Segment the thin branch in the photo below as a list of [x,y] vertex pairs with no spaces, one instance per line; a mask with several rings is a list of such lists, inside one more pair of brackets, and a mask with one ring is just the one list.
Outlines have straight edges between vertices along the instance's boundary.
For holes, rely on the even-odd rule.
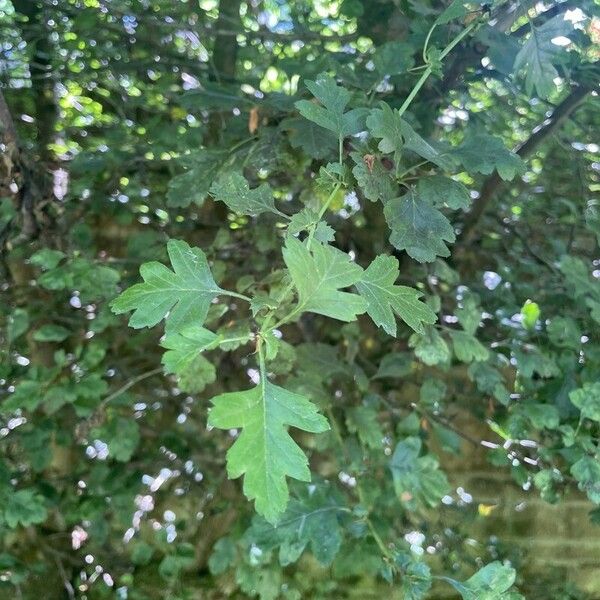
[[125,384],[114,392],[102,400],[98,408],[103,407],[124,393],[132,387],[138,383],[150,377],[158,374],[162,372],[163,368],[159,367],[149,371],[135,377],[130,380]]

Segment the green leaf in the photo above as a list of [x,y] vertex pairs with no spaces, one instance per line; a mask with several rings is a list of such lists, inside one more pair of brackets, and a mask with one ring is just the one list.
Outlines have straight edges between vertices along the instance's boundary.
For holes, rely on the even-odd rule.
[[417,184],[417,192],[419,196],[425,199],[435,206],[440,207],[446,206],[454,210],[467,209],[471,202],[469,191],[463,184],[447,177],[437,175],[421,178]]
[[521,309],[522,322],[525,328],[529,330],[533,330],[540,316],[541,312],[538,304],[528,299],[525,303]]
[[569,393],[569,399],[576,407],[580,409],[582,418],[583,417],[600,423],[600,382],[596,382],[592,383],[585,383],[581,388],[574,390]]
[[328,76],[323,76],[315,81],[305,80],[306,88],[321,102],[322,106],[306,100],[300,100],[294,104],[302,116],[324,128],[330,130],[340,138],[358,133],[362,128],[362,124],[366,109],[355,109],[348,112],[344,111],[351,97],[350,92],[336,84],[334,79]]
[[469,173],[477,172],[488,176],[496,169],[500,177],[505,180],[512,180],[516,175],[525,173],[525,164],[519,156],[507,149],[499,138],[483,133],[472,134],[458,147],[454,149],[454,153]]
[[338,142],[335,136],[330,130],[324,129],[311,121],[307,122],[304,118],[291,118],[286,120],[282,123],[282,127],[289,132],[289,142],[293,148],[300,148],[309,156],[315,159],[323,159],[336,153],[338,148]]
[[597,458],[593,458],[589,456],[584,456],[571,466],[570,472],[577,481],[579,489],[585,492],[590,500],[596,504],[600,504],[600,462]]
[[382,101],[380,108],[371,110],[366,122],[373,137],[381,139],[377,147],[384,153],[395,153],[399,155],[403,149],[411,151],[444,169],[454,168],[455,162],[451,156],[440,152],[429,143],[419,136],[410,124],[401,118],[400,113]]
[[210,349],[218,345],[219,337],[214,333],[198,325],[190,325],[177,332],[169,333],[161,343],[162,347],[167,348],[167,352],[163,354],[162,361],[166,373],[173,373],[181,375],[187,370],[199,353],[205,350]]
[[379,255],[375,259],[364,272],[360,280],[356,285],[359,292],[367,302],[367,312],[376,324],[384,329],[388,334],[396,336],[397,328],[394,313],[396,314],[415,331],[419,333],[423,332],[423,323],[431,324],[436,321],[436,315],[427,305],[418,299],[423,295],[413,288],[393,284],[399,276],[399,264],[397,259],[391,256]]
[[464,600],[503,600],[505,594],[514,583],[516,578],[516,571],[511,567],[504,565],[500,561],[495,561],[482,568],[463,584],[446,578],[459,592]]
[[311,485],[305,487],[297,497],[291,499],[285,512],[275,526],[258,516],[253,519],[252,525],[244,537],[264,551],[270,551],[279,547],[279,561],[282,566],[286,566],[297,561],[304,550],[309,547],[315,558],[323,565],[329,565],[339,550],[342,540],[339,518],[340,513],[347,510],[329,491],[327,487],[322,485]]
[[411,151],[423,158],[445,170],[452,170],[455,166],[455,159],[449,154],[440,152],[418,134],[408,122],[402,120],[400,124],[400,128],[404,143],[404,148]]
[[411,373],[413,366],[413,362],[411,354],[407,352],[394,352],[384,356],[380,363],[374,379],[385,378],[401,378]]
[[363,405],[361,406],[349,408],[346,412],[346,420],[349,432],[357,434],[362,444],[368,448],[377,449],[381,448],[384,435],[378,420],[378,412],[375,407]]
[[43,248],[35,253],[28,261],[44,270],[50,270],[55,268],[65,256],[63,252],[58,250],[54,250],[47,248]]
[[554,38],[566,36],[573,31],[572,22],[565,20],[565,14],[560,14],[538,27],[531,25],[531,33],[517,54],[513,68],[515,72],[525,70],[525,88],[528,95],[532,95],[534,89],[541,98],[547,99],[556,88],[554,81],[559,75],[557,70],[553,63],[559,53],[565,50],[552,42]]
[[26,310],[17,307],[7,318],[6,330],[7,342],[10,344],[16,340],[28,330],[29,326],[29,316]]
[[379,150],[384,153],[401,153],[404,145],[402,133],[402,120],[398,112],[393,110],[388,104],[381,102],[381,108],[371,110],[366,121],[367,126],[373,137],[380,139],[378,146]]
[[310,481],[307,458],[288,433],[287,427],[292,426],[308,432],[319,433],[330,429],[327,420],[317,412],[316,406],[304,397],[263,380],[258,386],[249,390],[222,394],[211,399],[213,406],[209,415],[209,425],[222,429],[243,428],[242,432],[227,453],[227,467],[229,478],[244,476],[244,494],[251,500],[255,500],[256,511],[274,525],[285,510],[289,496],[286,475],[302,481]]
[[9,528],[14,529],[20,525],[26,527],[35,524],[43,523],[46,519],[47,515],[44,498],[31,489],[22,489],[9,494],[4,509],[4,518]]
[[313,312],[344,321],[354,321],[357,315],[364,313],[367,307],[366,301],[358,295],[339,291],[339,288],[344,288],[357,283],[362,274],[362,268],[351,261],[349,256],[336,248],[318,243],[313,244],[310,252],[305,244],[292,237],[288,237],[283,253],[284,260],[289,270],[295,286],[298,291],[298,305],[295,312],[299,313],[303,311]]
[[546,328],[550,341],[557,346],[561,347],[570,348],[576,350],[581,347],[581,341],[582,333],[577,323],[574,319],[567,317],[555,317],[547,324]]
[[409,338],[409,346],[415,349],[415,355],[424,363],[431,366],[432,365],[448,363],[450,359],[450,349],[439,333],[433,327],[428,327],[424,334],[414,334]]
[[435,507],[449,490],[449,486],[446,476],[438,467],[438,461],[431,455],[419,456],[423,442],[417,437],[408,437],[397,445],[391,458],[389,464],[396,492],[401,501],[413,511],[417,505]]
[[178,375],[178,386],[184,391],[188,393],[198,393],[204,390],[210,384],[216,382],[216,369],[214,365],[202,355],[197,355]]
[[461,18],[465,16],[470,10],[465,6],[465,2],[462,0],[453,0],[450,4],[438,17],[435,22],[436,25],[441,25],[446,24],[455,19]]
[[190,166],[189,170],[172,178],[169,182],[166,196],[167,200],[167,206],[184,208],[189,206],[192,202],[199,206],[203,204],[215,175],[225,159],[224,152],[202,149],[182,158],[182,162]]
[[132,456],[139,443],[140,437],[139,427],[136,421],[132,418],[119,417],[109,421],[108,423],[98,428],[93,429],[92,432],[95,437],[106,442],[108,446],[109,456],[120,462],[128,462]]
[[129,321],[129,325],[134,328],[151,327],[159,323],[162,319],[167,318],[167,329],[171,331],[181,330],[184,326],[193,323],[200,325],[204,322],[211,302],[217,295],[223,292],[216,284],[211,274],[205,254],[199,248],[191,248],[185,241],[169,240],[167,247],[169,256],[174,272],[159,262],[146,263],[141,266],[140,273],[145,282],[132,286],[111,302],[112,311],[117,314],[134,311]]
[[323,243],[328,243],[334,240],[335,231],[324,221],[320,221],[318,213],[310,208],[306,207],[292,216],[288,224],[288,232],[293,235],[305,231],[310,231],[314,229],[314,238]]
[[547,404],[527,402],[519,405],[519,411],[528,418],[536,429],[544,429],[542,428],[555,429],[558,427],[560,421],[557,407]]
[[397,195],[397,188],[392,179],[389,172],[385,168],[378,157],[371,155],[363,156],[359,153],[354,152],[350,154],[355,164],[352,171],[357,183],[361,189],[366,198],[372,201],[376,201],[380,200],[384,203]]
[[463,331],[451,331],[450,335],[453,345],[455,354],[458,360],[468,363],[475,361],[484,361],[488,359],[489,355],[488,349],[472,335]]
[[271,212],[275,214],[283,215],[275,206],[272,190],[268,184],[264,183],[254,189],[250,189],[247,181],[240,173],[226,173],[216,180],[210,188],[210,194],[218,201],[225,203],[229,208],[235,212],[251,216],[256,216],[265,212]]
[[66,339],[72,333],[67,329],[59,325],[47,324],[39,328],[33,335],[33,340],[40,342],[60,342]]
[[377,72],[382,76],[391,76],[403,74],[414,65],[413,50],[412,46],[406,42],[392,41],[382,45],[377,48],[373,57],[373,63]]
[[389,201],[384,208],[384,215],[391,230],[390,241],[395,248],[405,251],[413,258],[419,262],[433,262],[437,256],[449,257],[450,253],[444,242],[454,242],[456,238],[454,231],[448,219],[427,200],[419,196],[413,188],[405,196]]
[[215,575],[219,575],[225,572],[234,563],[236,555],[236,547],[234,541],[229,537],[223,537],[217,541],[209,558],[208,562],[208,566],[211,574]]

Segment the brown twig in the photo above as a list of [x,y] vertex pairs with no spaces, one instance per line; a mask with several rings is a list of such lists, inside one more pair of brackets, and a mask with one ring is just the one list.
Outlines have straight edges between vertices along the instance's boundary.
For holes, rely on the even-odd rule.
[[[575,109],[581,105],[593,88],[581,85],[572,89],[571,93],[556,107],[550,116],[541,125],[537,127],[529,138],[515,151],[523,160],[533,154],[540,144],[559,128]],[[491,201],[497,192],[504,183],[496,171],[495,172],[484,181],[479,197],[474,202],[471,210],[467,216],[461,233],[462,245],[467,244],[475,237],[476,227]]]

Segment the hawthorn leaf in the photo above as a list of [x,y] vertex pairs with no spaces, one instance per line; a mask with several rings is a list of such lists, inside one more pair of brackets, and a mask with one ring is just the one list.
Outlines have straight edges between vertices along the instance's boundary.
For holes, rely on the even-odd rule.
[[582,418],[583,417],[600,423],[600,382],[595,382],[591,383],[585,383],[581,388],[571,391],[569,395],[569,398],[573,405],[580,409]]
[[596,504],[600,504],[600,461],[589,456],[584,456],[571,466],[570,471],[571,475],[577,480],[579,489],[586,493],[590,501]]
[[210,384],[216,382],[216,368],[211,362],[202,355],[198,354],[193,359],[178,375],[178,387],[188,393],[198,393],[204,390]]
[[205,254],[199,248],[191,248],[185,241],[169,240],[167,247],[169,257],[174,271],[155,261],[143,264],[139,270],[144,282],[136,284],[126,290],[111,303],[112,311],[117,314],[133,311],[128,324],[134,328],[152,327],[163,319],[167,320],[166,326],[168,331],[178,331],[190,323],[201,325],[205,320],[211,301],[223,291],[215,282],[209,268]]
[[279,548],[279,561],[282,566],[287,566],[297,561],[304,550],[309,547],[315,558],[323,565],[330,565],[341,545],[342,537],[339,515],[347,510],[325,485],[310,485],[290,501],[285,512],[275,526],[259,516],[254,517],[251,526],[243,537],[266,552]]
[[450,154],[440,152],[420,136],[407,121],[401,119],[400,126],[401,134],[404,141],[404,147],[423,158],[445,170],[450,170],[454,168],[456,163],[454,159]]
[[300,148],[309,156],[315,159],[322,159],[332,155],[338,150],[338,142],[335,136],[331,131],[303,118],[298,117],[287,119],[282,123],[282,128],[289,132],[288,137],[290,144],[293,148]]
[[256,511],[274,525],[286,509],[289,495],[286,476],[303,481],[310,481],[310,473],[306,456],[288,433],[288,425],[308,432],[319,433],[329,430],[328,420],[317,412],[317,407],[304,397],[264,380],[257,386],[249,390],[221,394],[211,399],[213,407],[210,411],[208,425],[222,429],[242,428],[242,432],[227,453],[227,466],[228,476],[233,479],[244,475],[243,493],[251,500],[255,500]]
[[419,262],[433,262],[437,256],[448,257],[450,253],[445,242],[453,243],[456,238],[454,231],[448,219],[427,200],[421,197],[413,188],[406,195],[389,201],[384,208],[384,215],[391,230],[390,241],[395,248],[406,251],[411,257]]
[[367,304],[363,298],[355,294],[339,291],[340,288],[345,288],[357,283],[362,276],[362,268],[350,260],[350,256],[334,247],[318,243],[314,243],[310,251],[304,243],[292,237],[288,237],[283,253],[284,260],[289,270],[299,298],[296,312],[313,312],[344,321],[354,321],[357,315],[366,312]]
[[268,184],[264,183],[253,189],[250,189],[247,180],[239,173],[228,173],[223,175],[213,183],[210,189],[210,194],[218,201],[225,203],[229,208],[235,212],[253,217],[265,212],[270,212],[279,215],[283,215],[275,206],[272,190]]
[[214,347],[218,344],[219,336],[209,330],[197,325],[189,325],[180,331],[169,333],[161,343],[161,346],[167,349],[162,358],[162,362],[165,367],[165,372],[181,375],[190,365],[200,352]]
[[353,407],[347,410],[346,415],[346,420],[349,432],[357,434],[360,440],[367,448],[378,449],[382,447],[382,441],[384,437],[378,418],[378,412],[373,406],[360,405],[362,406]]
[[9,528],[14,529],[20,525],[24,527],[44,522],[47,516],[47,511],[43,497],[32,489],[22,489],[8,494],[8,498],[3,506],[4,518]]
[[407,121],[403,120],[399,112],[393,109],[386,103],[382,102],[380,108],[371,110],[366,122],[368,128],[373,136],[380,139],[378,147],[382,152],[399,154],[405,149],[413,152],[443,169],[452,169],[455,165],[455,160],[451,155],[440,152],[420,136]]
[[574,30],[571,21],[565,20],[565,13],[556,16],[539,27],[531,25],[531,33],[516,56],[513,68],[516,74],[523,70],[525,74],[525,88],[528,95],[532,95],[534,90],[542,99],[547,99],[556,88],[554,81],[559,75],[557,70],[553,63],[558,55],[565,50],[551,40],[560,37],[565,37]]
[[449,347],[438,331],[431,327],[427,327],[424,334],[413,334],[409,339],[409,346],[415,350],[415,355],[424,363],[430,366],[438,364],[448,363],[451,356]]
[[418,299],[423,295],[413,288],[394,284],[399,275],[399,262],[394,256],[378,255],[365,271],[356,286],[360,294],[367,302],[367,312],[376,324],[381,327],[390,335],[397,336],[397,327],[394,314],[397,315],[415,331],[419,333],[423,332],[423,323],[432,324],[436,322],[436,315],[426,304]]
[[335,232],[332,227],[325,222],[319,220],[319,216],[317,212],[307,207],[292,215],[288,225],[288,232],[293,235],[305,231],[310,231],[314,228],[314,238],[318,241],[325,243],[333,241]]
[[422,444],[421,439],[417,437],[407,437],[406,439],[398,443],[389,462],[389,467],[392,473],[393,481],[397,496],[413,511],[418,505],[433,507],[437,505],[450,488],[446,476],[439,468],[439,463],[433,455],[420,456]]
[[523,174],[526,170],[524,161],[515,153],[507,149],[500,139],[491,135],[483,133],[471,134],[459,147],[454,148],[453,152],[463,165],[467,172],[471,173],[476,172],[486,175],[490,174],[496,169],[500,177],[504,180],[512,180],[516,175]]
[[394,183],[389,173],[378,158],[373,156],[365,156],[355,152],[350,154],[355,164],[352,171],[357,183],[366,198],[372,201],[376,201],[380,200],[384,203],[397,195],[397,187]]
[[373,57],[373,62],[375,69],[379,75],[384,76],[388,75],[391,76],[402,74],[415,65],[413,56],[414,48],[409,44],[405,42],[395,41],[391,41],[382,45],[377,48]]
[[367,117],[366,124],[373,137],[380,139],[378,146],[379,150],[384,153],[401,153],[404,145],[402,130],[402,120],[398,112],[394,110],[386,103],[381,102],[381,108],[372,109]]
[[463,209],[467,209],[472,201],[468,190],[464,185],[459,182],[444,176],[435,175],[420,179],[417,184],[417,193],[436,207],[441,207],[446,206],[454,210]]
[[455,330],[450,332],[455,354],[458,360],[468,363],[475,361],[484,361],[488,359],[489,355],[488,349],[475,337],[465,331],[459,331]]
[[334,133],[340,138],[358,133],[361,129],[366,109],[359,108],[344,113],[344,111],[351,97],[350,92],[344,88],[337,85],[334,79],[328,76],[323,76],[315,81],[307,80],[305,85],[321,105],[305,100],[296,101],[295,106],[303,117]]
[[177,175],[169,181],[166,197],[167,201],[167,206],[184,208],[189,206],[192,202],[199,206],[203,204],[215,175],[221,167],[226,156],[222,151],[201,149],[181,158],[181,162],[190,169],[185,172]]
[[460,593],[463,600],[502,600],[511,598],[515,600],[522,597],[519,595],[506,596],[505,594],[514,583],[516,578],[516,571],[511,567],[503,564],[499,561],[494,561],[481,569],[465,582],[461,583],[451,579],[445,578]]

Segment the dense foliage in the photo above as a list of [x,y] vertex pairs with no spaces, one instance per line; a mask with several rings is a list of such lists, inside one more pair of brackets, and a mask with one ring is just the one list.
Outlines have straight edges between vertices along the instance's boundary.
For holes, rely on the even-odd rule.
[[468,501],[453,488],[450,466],[482,451],[491,468],[510,473],[516,485],[552,504],[575,490],[590,503],[590,528],[600,519],[600,352],[600,223],[597,95],[600,11],[595,1],[563,2],[396,0],[0,0],[1,95],[0,232],[2,263],[0,398],[0,596],[28,598],[380,598],[547,599],[550,580],[557,598],[586,598],[575,586],[547,571],[532,576],[522,549],[503,542],[503,530],[481,538],[476,525],[496,507]]

